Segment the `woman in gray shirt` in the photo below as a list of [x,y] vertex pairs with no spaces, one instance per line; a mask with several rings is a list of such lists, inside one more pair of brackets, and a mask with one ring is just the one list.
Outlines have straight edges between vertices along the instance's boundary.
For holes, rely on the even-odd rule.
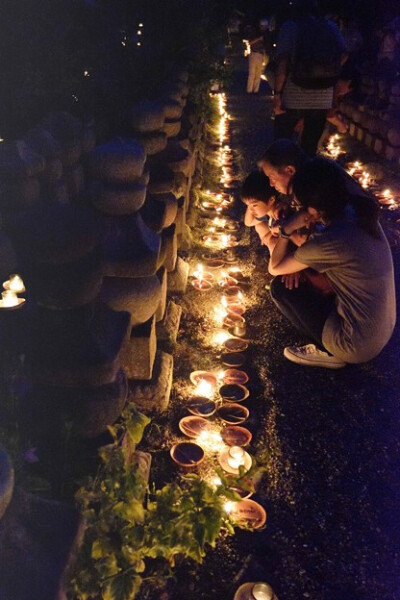
[[[337,164],[327,159],[319,157],[306,163],[294,176],[293,189],[296,200],[302,209],[281,228],[279,240],[272,252],[269,267],[270,274],[278,276],[302,270],[308,267],[325,274],[334,292],[333,296],[323,296],[304,283],[294,290],[286,289],[279,276],[274,279],[271,286],[271,294],[275,303],[284,315],[288,317],[297,328],[315,343],[300,347],[287,347],[284,351],[285,357],[294,362],[311,366],[323,366],[329,368],[341,368],[347,363],[362,363],[375,357],[390,340],[396,320],[396,307],[392,256],[387,240],[378,221],[379,208],[374,199],[349,193],[346,183],[347,175]],[[293,231],[311,223],[319,223],[325,226],[322,230],[311,234],[307,242],[293,252],[290,251],[289,238]]]

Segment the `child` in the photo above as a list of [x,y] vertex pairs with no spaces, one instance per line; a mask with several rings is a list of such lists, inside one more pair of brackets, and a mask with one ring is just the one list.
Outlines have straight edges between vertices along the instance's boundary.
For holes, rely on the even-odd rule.
[[254,171],[248,175],[243,184],[241,190],[241,199],[247,206],[246,212],[244,218],[244,225],[255,228],[263,245],[268,245],[273,237],[277,237],[279,221],[287,216],[290,211],[290,207],[288,203],[276,198],[276,190],[270,186],[268,178],[261,171]]
[[[290,204],[289,197],[276,200],[277,190],[270,185],[268,177],[262,171],[254,171],[248,175],[242,186],[241,193],[241,199],[248,206],[244,218],[244,224],[250,227],[254,226],[260,238],[261,244],[267,246],[271,254],[279,239],[281,227],[287,219],[295,213]],[[297,288],[302,281],[308,280],[312,286],[324,295],[330,295],[333,291],[326,281],[325,277],[318,274],[310,268],[304,272],[286,275],[282,275],[282,281],[288,289]],[[303,245],[311,232],[309,226],[300,229],[292,233],[291,240],[294,247]]]

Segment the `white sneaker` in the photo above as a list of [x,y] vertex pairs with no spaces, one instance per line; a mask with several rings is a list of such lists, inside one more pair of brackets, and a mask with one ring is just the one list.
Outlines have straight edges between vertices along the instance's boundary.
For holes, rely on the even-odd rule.
[[310,344],[298,347],[294,346],[284,347],[284,356],[289,360],[296,363],[308,366],[323,367],[333,369],[338,369],[344,367],[346,363],[335,357],[319,349],[313,344]]

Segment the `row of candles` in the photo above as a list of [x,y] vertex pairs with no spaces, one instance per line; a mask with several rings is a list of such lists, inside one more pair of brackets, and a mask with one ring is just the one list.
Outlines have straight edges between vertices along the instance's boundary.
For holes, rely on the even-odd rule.
[[[235,355],[235,350],[244,352],[247,348],[245,312],[246,306],[244,287],[249,284],[249,278],[245,276],[241,267],[237,265],[237,258],[235,248],[239,240],[234,234],[238,229],[238,225],[229,218],[228,211],[233,202],[233,198],[225,192],[232,183],[232,168],[233,160],[228,131],[229,116],[226,110],[226,97],[221,93],[217,95],[220,120],[218,131],[219,137],[218,164],[221,169],[219,184],[221,192],[214,192],[208,190],[205,194],[207,201],[201,204],[202,215],[210,220],[208,234],[203,237],[203,243],[207,249],[214,251],[204,257],[204,264],[198,263],[191,274],[193,287],[200,292],[221,291],[220,299],[213,308],[212,317],[217,327],[210,340],[213,345],[225,350],[229,356]],[[205,426],[193,440],[213,458],[216,454],[221,468],[229,474],[238,475],[249,470],[252,464],[252,458],[243,448],[251,439],[251,433],[244,428],[230,427],[234,430],[239,428],[247,439],[240,445],[231,445],[224,442],[224,426],[217,421],[206,421]],[[232,398],[224,398],[221,391],[224,383],[231,382],[226,373],[231,371],[248,381],[248,376],[244,371],[218,369],[214,371],[196,371],[190,376],[195,386],[191,391],[191,397],[211,401],[218,405],[238,406]],[[254,516],[254,506],[258,507],[258,513],[265,514],[264,509],[255,502],[247,499],[236,502],[226,501],[225,510],[236,520],[240,514],[240,506],[242,502],[251,502],[249,509]],[[205,478],[214,487],[222,484],[213,469],[207,468]],[[272,598],[261,585],[254,598]],[[244,389],[244,397],[235,400],[239,403],[248,396],[248,390],[243,385],[231,386]],[[248,417],[250,411],[242,407]],[[253,518],[254,527],[262,525],[256,523]]]
[[[395,192],[379,184],[374,175],[370,173],[365,165],[360,160],[356,160],[346,163],[345,168],[349,175],[359,182],[363,189],[375,195],[375,196],[382,205],[387,205],[389,209],[394,210],[400,207],[400,192]],[[326,150],[326,154],[331,158],[335,160],[345,152],[340,144],[340,137],[338,133],[330,137],[327,143]]]
[[[212,316],[217,327],[210,340],[213,345],[225,350],[229,348],[232,356],[247,349],[245,313],[246,305],[244,290],[250,279],[244,275],[243,270],[237,263],[235,247],[239,242],[235,234],[240,227],[229,218],[228,212],[234,201],[227,191],[232,185],[232,169],[233,161],[228,132],[229,116],[226,110],[226,94],[217,94],[220,120],[218,129],[219,145],[217,162],[221,169],[220,192],[205,192],[206,199],[200,207],[203,216],[211,221],[203,240],[204,247],[212,253],[204,255],[204,264],[198,263],[191,274],[193,287],[199,292],[221,291],[220,301],[213,308]],[[182,432],[191,437],[202,454],[195,456],[194,464],[198,465],[207,452],[211,460],[201,471],[201,476],[215,489],[222,483],[213,466],[213,459],[217,456],[218,464],[229,475],[242,475],[252,469],[252,456],[242,448],[251,441],[251,433],[243,427],[227,427],[209,419],[214,413],[217,406],[240,407],[246,416],[239,422],[243,422],[249,415],[249,410],[236,403],[246,399],[250,393],[244,385],[231,385],[249,381],[246,372],[235,369],[217,369],[213,371],[194,371],[190,377],[193,386],[187,406],[190,413],[202,415],[191,425],[190,417],[183,417],[179,425]],[[245,522],[256,528],[264,526],[266,514],[262,506],[250,498],[254,485],[249,479],[239,501],[226,501],[225,510],[235,522]],[[235,600],[277,600],[271,586],[264,582],[249,582],[240,586],[235,593]],[[225,386],[231,394],[232,388],[244,392],[241,398],[226,397],[222,391]],[[228,440],[225,434],[229,429],[234,438]],[[205,406],[206,410],[198,412],[199,407]],[[243,345],[236,348],[232,341]],[[187,447],[188,443],[175,444]],[[187,458],[184,451],[180,456]],[[217,416],[223,418],[217,409]],[[231,482],[235,490],[235,480]],[[170,455],[174,458],[173,448]]]

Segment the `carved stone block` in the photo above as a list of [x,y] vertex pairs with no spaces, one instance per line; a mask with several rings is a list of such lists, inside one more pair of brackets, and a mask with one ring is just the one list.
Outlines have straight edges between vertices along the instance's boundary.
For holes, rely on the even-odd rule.
[[165,267],[161,267],[157,272],[157,276],[159,280],[160,284],[160,301],[155,314],[157,322],[163,319],[165,313],[167,301],[167,272]]
[[123,217],[107,217],[104,221],[104,236],[102,242],[104,265],[104,274],[113,277],[141,277],[155,274],[159,266],[159,256],[161,241],[157,233],[147,227],[139,213]]
[[131,317],[131,325],[134,327],[149,320],[151,316],[155,313],[160,303],[161,295],[161,284],[157,275],[147,277],[133,278],[105,277],[100,297],[111,309],[118,311],[126,311],[130,313]]
[[59,386],[97,386],[113,382],[120,367],[121,349],[130,329],[130,314],[125,312],[116,312],[101,303],[87,305],[66,311],[56,311],[38,307],[31,315],[27,327],[27,343],[26,356],[36,382]]
[[175,268],[177,259],[178,243],[175,224],[172,224],[169,228],[164,230],[162,233],[162,255],[163,261],[162,263],[168,271],[173,271]]
[[167,306],[165,315],[164,319],[157,324],[157,336],[160,341],[176,344],[179,328],[182,311],[182,307],[178,305],[171,301],[169,301]]
[[141,212],[144,222],[154,231],[158,233],[167,228],[175,221],[178,206],[175,194],[169,193],[165,194],[148,195],[146,202]]
[[157,342],[155,324],[155,314],[148,321],[132,329],[130,337],[126,340],[121,353],[121,358],[123,367],[129,380],[133,379],[146,380],[151,379],[157,347]]
[[174,271],[168,273],[168,291],[171,293],[184,294],[186,291],[189,273],[189,264],[184,261],[181,257],[178,257],[176,265]]
[[110,183],[126,184],[133,183],[142,175],[146,157],[145,151],[138,141],[131,139],[116,139],[96,147],[88,156],[88,162],[89,172],[92,178],[98,180]]
[[173,378],[173,356],[164,352],[158,352],[155,362],[151,382],[130,382],[131,398],[137,408],[146,413],[157,412],[163,412],[168,408]]

